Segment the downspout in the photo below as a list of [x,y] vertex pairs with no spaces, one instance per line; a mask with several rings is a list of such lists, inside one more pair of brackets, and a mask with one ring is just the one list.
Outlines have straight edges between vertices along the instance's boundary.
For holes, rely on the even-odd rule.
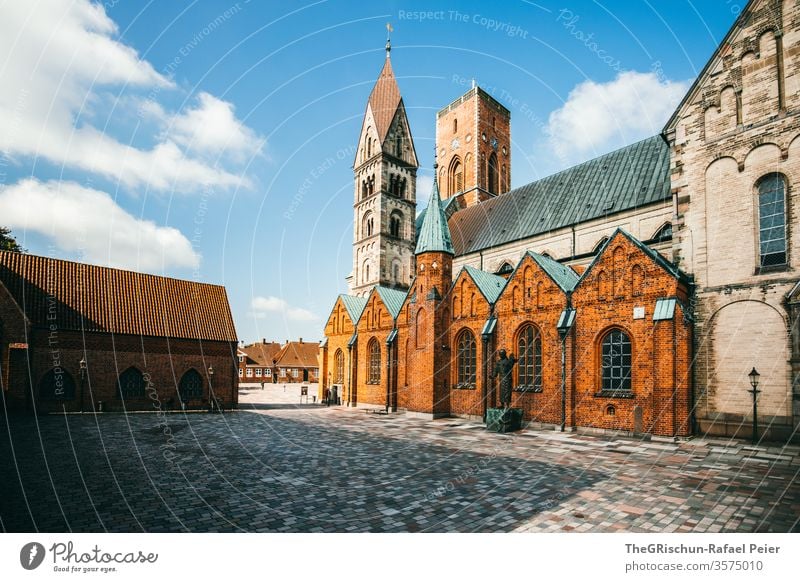
[[[561,420],[560,431],[565,433],[566,421],[566,341],[571,329],[562,334],[561,340]],[[569,310],[571,307],[571,293],[569,290],[566,294],[566,303],[565,310]]]
[[[482,354],[483,370],[481,386],[482,418],[484,423],[486,422],[488,391],[488,377],[490,372],[488,359],[488,346],[490,335],[485,333],[481,334],[482,344]],[[489,319],[493,318],[494,312],[494,304],[490,304]]]
[[677,419],[677,397],[678,393],[677,370],[677,335],[676,330],[677,322],[674,316],[672,322],[673,358],[672,397],[673,439],[677,439],[678,426]]
[[[386,376],[386,401],[385,405],[386,413],[388,414],[391,408],[392,375],[393,368],[392,364],[393,352],[393,347],[396,338],[394,338],[387,342],[387,353]],[[390,337],[396,330],[396,323],[395,326],[389,333]]]
[[348,351],[348,373],[347,377],[348,381],[347,394],[347,400],[344,404],[349,407],[352,400],[353,370],[352,360],[353,356],[352,346],[349,342],[347,347]]

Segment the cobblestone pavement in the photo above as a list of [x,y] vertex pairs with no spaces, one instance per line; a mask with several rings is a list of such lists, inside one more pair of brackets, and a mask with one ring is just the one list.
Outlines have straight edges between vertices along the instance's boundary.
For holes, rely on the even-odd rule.
[[9,423],[0,420],[0,514],[4,531],[211,531],[340,532],[601,531],[709,532],[800,531],[800,446],[751,446],[741,441],[698,439],[678,443],[534,430],[508,435],[489,434],[480,424],[458,419],[427,420],[298,402],[293,386],[277,404],[256,404],[263,395],[243,392],[241,411],[222,414],[144,414],[89,416],[10,417]]

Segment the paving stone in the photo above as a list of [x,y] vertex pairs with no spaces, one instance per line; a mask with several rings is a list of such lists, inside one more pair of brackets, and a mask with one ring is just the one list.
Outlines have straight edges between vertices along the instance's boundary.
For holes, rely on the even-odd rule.
[[223,414],[172,414],[168,420],[173,427],[173,462],[164,459],[159,417],[147,414],[88,416],[11,417],[0,426],[0,474],[14,478],[0,480],[0,531],[149,531],[395,532],[582,531],[741,531],[799,532],[800,490],[797,480],[800,446],[750,446],[737,441],[696,439],[676,443],[559,432],[529,427],[517,435],[499,435],[485,431],[481,425],[465,420],[432,421],[401,415],[365,415],[361,411],[337,407],[270,405],[244,402],[242,411]]

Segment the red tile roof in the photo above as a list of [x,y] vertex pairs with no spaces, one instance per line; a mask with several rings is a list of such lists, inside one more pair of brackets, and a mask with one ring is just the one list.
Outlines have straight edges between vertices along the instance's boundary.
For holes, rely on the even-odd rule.
[[0,279],[32,324],[44,326],[55,324],[59,329],[107,332],[111,333],[235,342],[237,338],[232,316],[224,287],[26,254],[0,251]]
[[261,342],[243,346],[238,349],[247,357],[246,365],[251,365],[271,367],[281,349],[281,345],[276,342]]
[[315,342],[287,342],[281,349],[277,357],[277,365],[283,367],[318,368],[319,344]]

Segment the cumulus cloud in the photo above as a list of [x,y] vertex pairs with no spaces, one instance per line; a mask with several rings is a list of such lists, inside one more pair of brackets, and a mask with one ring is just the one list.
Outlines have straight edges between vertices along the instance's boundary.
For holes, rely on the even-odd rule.
[[136,218],[117,205],[107,193],[69,182],[45,181],[26,179],[10,186],[0,187],[0,213],[4,224],[19,232],[31,231],[49,238],[62,250],[82,253],[82,259],[91,263],[135,270],[157,272],[170,267],[198,267],[200,259],[189,240],[175,228],[159,226],[152,221]]
[[316,319],[315,315],[307,309],[290,306],[285,300],[274,296],[257,296],[252,299],[251,303],[252,315],[257,318],[261,318],[266,317],[268,313],[282,313],[287,319],[297,321],[311,321]]
[[[151,187],[158,190],[195,191],[201,186],[227,187],[251,184],[234,170],[208,161],[192,154],[229,150],[239,157],[254,149],[259,138],[234,117],[232,105],[206,94],[201,95],[200,106],[175,119],[179,129],[174,135],[150,136],[153,145],[134,147],[99,130],[87,121],[112,111],[88,111],[103,101],[97,97],[104,91],[149,91],[149,104],[137,112],[142,116],[155,113],[165,115],[157,99],[161,91],[175,88],[174,83],[117,38],[117,26],[106,14],[102,5],[85,0],[43,0],[36,2],[14,2],[4,4],[0,27],[0,132],[0,148],[10,156],[41,157],[57,164],[93,173],[121,183],[128,187]],[[123,98],[113,102],[115,117],[133,113],[132,100]],[[202,122],[206,127],[189,135],[187,128],[191,122]]]
[[234,105],[204,92],[199,94],[197,106],[179,115],[173,117],[167,133],[174,141],[186,147],[187,150],[215,157],[226,156],[237,161],[242,161],[260,152],[263,144],[263,139],[259,138],[252,129],[247,127],[237,119],[234,113]]
[[587,153],[597,153],[606,151],[658,133],[688,89],[689,83],[660,79],[654,72],[646,73],[629,71],[620,73],[614,80],[604,83],[598,83],[590,80],[581,83],[572,90],[563,106],[550,114],[546,131],[556,155],[563,160],[585,159]]

